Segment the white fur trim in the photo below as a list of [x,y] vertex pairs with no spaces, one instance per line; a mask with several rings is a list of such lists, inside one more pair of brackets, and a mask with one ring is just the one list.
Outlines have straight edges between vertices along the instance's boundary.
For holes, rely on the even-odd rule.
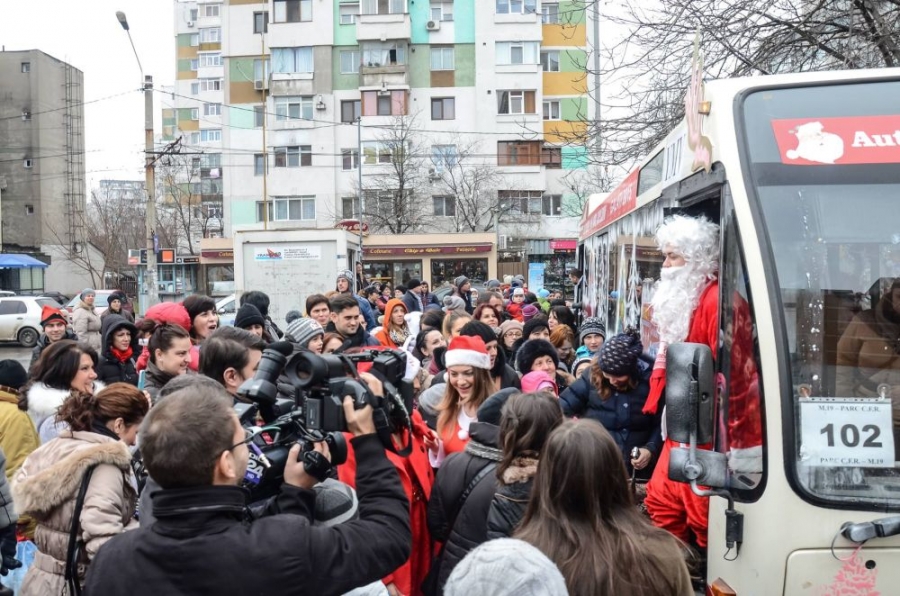
[[[36,383],[28,390],[28,413],[36,427],[34,428],[39,428],[46,419],[55,415],[58,409],[69,395],[71,391],[52,388],[42,383]],[[96,393],[105,388],[105,383],[94,380],[94,392]]]
[[490,370],[490,358],[488,354],[474,350],[458,349],[452,349],[447,351],[445,357],[445,367],[448,368],[452,366],[470,366],[487,370]]

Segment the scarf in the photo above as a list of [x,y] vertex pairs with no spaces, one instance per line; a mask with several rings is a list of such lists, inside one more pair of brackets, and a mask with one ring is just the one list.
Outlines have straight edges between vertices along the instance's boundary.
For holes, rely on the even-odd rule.
[[402,347],[410,335],[408,328],[405,326],[399,330],[394,328],[389,331],[389,335],[392,342],[393,341],[395,345]]
[[133,353],[133,349],[130,345],[126,350],[120,350],[114,347],[110,348],[111,353],[121,364],[132,358]]
[[91,432],[105,436],[113,439],[119,442],[120,438],[114,431],[109,429],[106,425],[98,421],[94,421],[91,428]]

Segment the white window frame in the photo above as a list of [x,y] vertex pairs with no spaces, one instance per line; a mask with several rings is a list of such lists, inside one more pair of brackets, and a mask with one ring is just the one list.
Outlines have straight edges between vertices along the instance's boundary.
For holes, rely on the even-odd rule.
[[221,43],[221,27],[211,27],[207,28],[202,28],[199,30],[201,43]]
[[384,13],[379,13],[380,0],[361,0],[360,7],[361,15],[394,14],[404,14],[408,13],[406,0],[388,0],[388,12]]
[[[357,196],[345,196],[341,198],[341,211],[342,219],[358,219],[359,209],[359,202]],[[347,208],[348,201],[350,205],[349,212]]]
[[[276,121],[297,120],[312,120],[314,116],[314,96],[279,96],[275,98]],[[296,110],[298,116],[291,115],[292,110]]]
[[203,109],[205,116],[221,116],[222,108],[222,103],[204,103]]
[[31,71],[31,63],[28,61],[24,61],[20,63],[20,72],[26,74],[30,73]]
[[537,14],[537,0],[496,0],[496,14]]
[[301,46],[303,47],[272,48],[271,64],[273,73],[296,74],[314,74],[314,52],[312,46]]
[[221,129],[200,129],[200,143],[209,142],[221,142]]
[[204,68],[207,67],[219,67],[223,66],[222,52],[199,52],[199,58],[200,62],[199,66]]
[[254,176],[262,176],[266,168],[266,154],[253,154],[253,160]]
[[200,91],[200,85],[199,81],[192,81],[191,84],[190,89],[191,95],[198,95]]
[[[456,210],[455,197],[451,195],[432,195],[432,201],[433,217],[456,217]],[[448,203],[452,208],[448,210]],[[440,209],[438,209],[438,205],[440,202]],[[452,210],[452,214],[447,212]]]
[[188,132],[189,144],[194,145],[195,145],[199,144],[200,140],[200,132],[198,131],[194,131],[189,133]]
[[189,11],[189,20],[194,22],[198,20],[199,12],[197,8],[191,8]]
[[25,158],[23,162],[23,167],[27,169],[29,169],[33,168],[33,159],[31,158]]
[[[431,100],[431,120],[438,121],[451,120],[455,120],[455,97],[433,97]],[[434,118],[434,102],[438,101],[441,101],[441,118]],[[453,117],[450,118],[446,117],[446,100],[451,100],[452,104]]]
[[[560,72],[560,50],[544,50],[540,52],[540,63],[542,72]],[[555,55],[555,69],[552,68],[553,65],[551,59]]]
[[561,120],[561,104],[560,100],[544,100],[542,108],[543,121],[557,121]]
[[205,4],[204,7],[204,17],[220,17],[220,10],[221,4]]
[[[526,106],[525,96],[526,90],[497,90],[498,100],[498,114],[503,115],[522,115],[526,114],[525,110]],[[508,94],[507,107],[508,111],[506,112],[501,111],[502,94]],[[518,106],[518,110],[514,109],[517,104]]]
[[192,121],[197,121],[200,119],[199,114],[199,108],[191,108],[191,112],[190,112]]
[[[273,8],[273,23],[287,23],[310,22],[313,20],[313,4],[312,0],[275,0]],[[299,20],[287,20],[287,6],[288,2],[297,2],[300,15]],[[305,5],[307,10],[303,10]]]
[[[343,3],[339,5],[339,21],[340,25],[351,25],[356,23],[360,8],[359,3]],[[355,8],[355,12],[350,12],[354,10]]]
[[[555,2],[551,2],[544,0],[541,1],[541,18],[542,24],[560,24],[559,13],[559,4]],[[551,8],[554,9],[551,13]]]
[[[314,221],[317,219],[316,196],[291,196],[289,197],[273,197],[269,202],[268,214],[270,221]],[[296,203],[299,202],[300,218],[290,218],[291,203]],[[257,201],[257,219],[261,221],[260,214],[260,206],[264,204],[262,201]],[[312,211],[311,217],[307,217],[305,212],[311,203]]]
[[[455,71],[455,48],[452,46],[438,46],[431,48],[430,62],[431,70],[434,71]],[[436,57],[438,63],[436,68]]]
[[[514,65],[528,65],[540,63],[540,42],[536,41],[498,41],[495,45],[495,64],[499,66]],[[521,61],[512,61],[513,48],[517,48],[522,52]]]
[[200,43],[200,38],[199,33],[191,33],[190,36],[190,46],[193,47],[198,47]]
[[195,59],[190,59],[190,70],[193,72],[197,72],[199,69],[199,58],[193,58]]
[[223,88],[223,79],[218,77],[213,78],[203,78],[199,79],[201,92],[208,91],[221,91]]
[[[278,168],[289,168],[312,167],[312,149],[311,145],[295,145],[293,146],[286,146],[276,147],[273,152],[275,156],[275,161],[273,167]],[[284,165],[278,165],[279,156],[283,154],[283,159]],[[308,156],[308,164],[303,164],[303,156]]]
[[431,20],[438,21],[446,21],[448,22],[453,21],[453,4],[452,0],[430,0],[430,14]]
[[[341,149],[341,161],[342,171],[352,171],[358,169],[359,165],[359,154],[358,149]],[[350,158],[351,168],[346,168],[346,160]]]
[[437,174],[442,173],[458,164],[459,156],[456,144],[442,144],[440,145],[432,145],[432,150],[431,161]]
[[[391,42],[365,42],[360,44],[361,58],[361,65],[375,67],[393,65],[405,65],[408,63],[407,50],[407,43],[393,41]],[[394,51],[395,62],[390,61],[390,51]]]
[[362,143],[363,154],[362,159],[362,165],[387,165],[393,163],[393,149],[389,144],[378,141],[366,141]]
[[[360,53],[358,49],[354,50],[343,50],[339,52],[341,74],[358,74],[360,66]],[[345,57],[349,57],[349,65],[345,63]],[[347,70],[345,66],[349,66],[352,70]]]

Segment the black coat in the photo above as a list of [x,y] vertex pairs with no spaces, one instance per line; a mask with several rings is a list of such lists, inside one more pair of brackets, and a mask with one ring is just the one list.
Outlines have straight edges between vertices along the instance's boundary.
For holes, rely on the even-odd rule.
[[487,536],[489,540],[511,537],[523,518],[531,493],[533,482],[533,476],[526,481],[508,484],[500,483],[491,504],[487,522]]
[[[45,333],[41,333],[37,342],[32,351],[32,357],[29,366],[29,368],[33,366],[39,360],[42,353],[51,343],[49,338]],[[79,339],[72,329],[67,328],[65,335],[62,339],[76,341]]]
[[[602,400],[596,388],[591,381],[591,369],[586,370],[571,386],[560,395],[560,402],[565,416],[581,416],[599,421],[611,435],[622,452],[627,470],[631,474],[630,453],[633,447],[647,448],[656,459],[662,447],[661,426],[661,407],[656,415],[643,414],[642,409],[649,393],[649,379],[652,368],[645,361],[638,360],[637,386],[633,390],[626,392],[613,391],[608,399]],[[647,476],[652,470],[652,465],[639,472],[641,477]]]
[[207,487],[158,491],[154,496],[156,524],[114,536],[94,557],[87,575],[85,594],[91,596],[119,595],[137,596],[217,594],[314,595],[336,595],[379,580],[404,563],[410,555],[411,536],[408,503],[397,471],[384,454],[384,448],[374,434],[351,439],[357,460],[358,519],[330,527],[312,525],[315,492],[285,485],[269,511],[273,514],[250,523],[243,520],[247,492],[237,487]]
[[444,543],[443,550],[434,565],[439,565],[438,573],[439,585],[443,587],[454,567],[473,549],[487,540],[487,516],[497,484],[495,469],[484,475],[471,492],[467,500],[458,509],[460,497],[470,483],[484,467],[499,462],[501,455],[497,445],[499,429],[492,424],[473,422],[470,427],[470,441],[465,451],[452,454],[444,461],[437,475],[428,505],[427,518],[429,530],[433,539]]
[[[135,325],[119,314],[110,314],[103,319],[101,328],[103,351],[100,356],[97,368],[98,379],[107,385],[117,382],[123,382],[138,386],[138,374],[136,370],[136,361],[141,353],[137,329]],[[113,355],[111,350],[114,333],[123,328],[127,328],[131,334],[132,357],[123,362]]]
[[401,300],[406,307],[408,312],[422,312],[424,307],[427,303],[423,300],[421,307],[415,295],[409,289],[403,296]]

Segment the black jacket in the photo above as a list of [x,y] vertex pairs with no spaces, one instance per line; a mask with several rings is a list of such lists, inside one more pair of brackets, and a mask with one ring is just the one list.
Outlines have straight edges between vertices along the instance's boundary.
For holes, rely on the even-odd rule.
[[423,300],[421,305],[412,291],[408,290],[403,296],[401,300],[407,308],[407,312],[422,312],[424,307],[427,303]]
[[494,465],[500,461],[501,455],[497,447],[499,430],[496,426],[485,423],[473,422],[470,427],[470,440],[465,451],[452,454],[443,462],[436,478],[428,505],[427,518],[429,530],[433,539],[445,543],[440,555],[434,564],[438,566],[439,585],[443,587],[454,567],[473,549],[487,540],[487,516],[497,484],[495,469],[491,469],[477,484],[460,508],[459,499],[469,484],[485,466]]
[[[647,448],[656,460],[662,447],[661,426],[661,407],[656,415],[643,415],[642,410],[649,392],[650,365],[639,359],[636,388],[627,392],[613,391],[608,399],[602,400],[596,388],[591,381],[591,369],[586,370],[571,386],[560,394],[560,404],[566,416],[582,416],[599,421],[611,435],[622,452],[627,470],[631,473],[630,453],[633,447]],[[653,468],[652,464],[638,473],[640,477],[648,477]]]
[[[32,357],[29,366],[30,369],[40,357],[44,349],[46,349],[51,343],[48,337],[45,333],[41,333],[37,343],[32,350]],[[78,339],[77,335],[71,329],[67,328],[65,336],[61,339],[77,341]]]
[[175,376],[160,370],[153,362],[148,360],[145,375],[145,382],[144,389],[151,397],[151,399],[155,404],[159,390]]
[[504,472],[504,478],[499,481],[497,490],[492,500],[487,522],[487,535],[489,540],[511,537],[523,518],[531,493],[533,483],[535,468],[529,469],[523,466],[518,466],[514,464]]
[[[137,329],[135,325],[119,314],[110,314],[102,320],[101,332],[103,340],[103,352],[100,356],[97,368],[98,379],[107,385],[117,382],[123,382],[138,386],[138,374],[135,367],[136,361],[141,352]],[[127,328],[131,334],[132,357],[123,362],[114,356],[111,350],[114,333],[123,328]]]
[[359,518],[332,527],[312,526],[315,492],[286,485],[270,508],[279,513],[248,522],[244,521],[246,492],[238,487],[207,487],[158,491],[154,496],[156,521],[153,525],[117,535],[99,551],[88,568],[85,595],[171,596],[204,594],[337,595],[380,579],[404,563],[410,554],[411,536],[408,504],[398,473],[385,455],[383,447],[375,434],[351,439],[357,459],[357,492],[359,500]]
[[[373,337],[360,324],[355,335],[349,338],[350,342],[348,348],[363,348],[367,347],[380,346],[380,343]],[[337,333],[343,337],[337,330],[333,322],[329,322],[325,329],[326,333],[330,332]]]

